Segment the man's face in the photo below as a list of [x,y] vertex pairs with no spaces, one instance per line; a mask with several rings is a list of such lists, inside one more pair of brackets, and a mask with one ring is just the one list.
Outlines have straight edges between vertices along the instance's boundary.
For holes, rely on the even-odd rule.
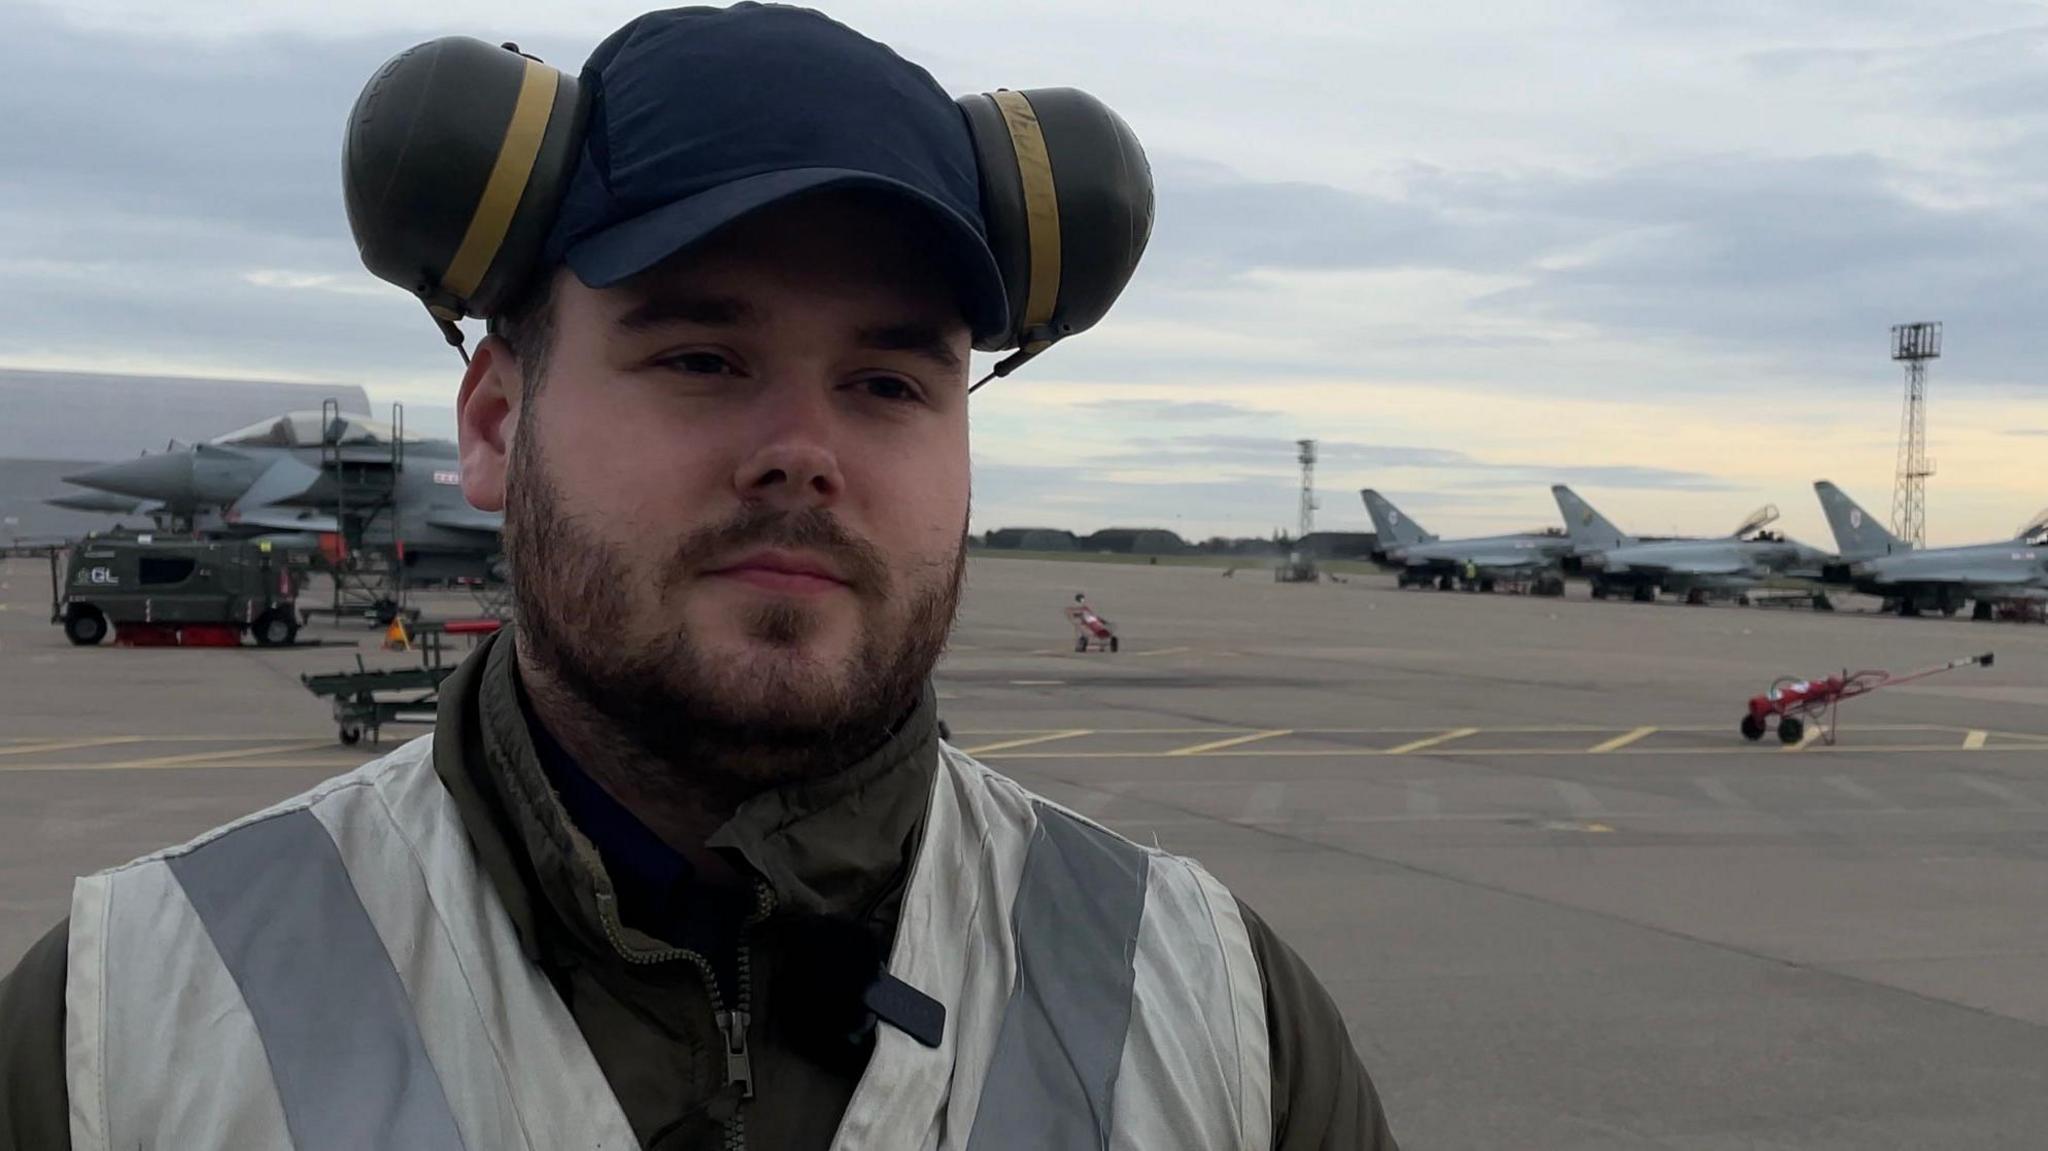
[[[938,657],[958,602],[969,494],[966,376],[969,335],[942,277],[921,255],[915,225],[869,201],[825,197],[767,211],[624,286],[593,291],[565,272],[557,277],[551,350],[537,385],[519,396],[518,367],[500,361],[502,463],[493,461],[488,410],[463,414],[465,488],[480,507],[502,497],[517,598],[521,656],[656,756],[757,759],[762,782],[844,764],[905,712]],[[479,405],[467,380],[464,408]]]

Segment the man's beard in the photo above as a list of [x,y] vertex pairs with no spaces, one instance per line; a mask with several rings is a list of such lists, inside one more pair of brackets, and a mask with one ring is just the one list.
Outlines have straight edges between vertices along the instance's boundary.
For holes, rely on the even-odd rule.
[[[532,430],[521,428],[508,483],[505,533],[514,591],[516,633],[522,656],[608,730],[588,730],[586,743],[617,746],[619,741],[732,803],[780,783],[832,774],[876,748],[911,711],[942,651],[957,610],[964,571],[965,535],[949,563],[937,560],[919,571],[893,573],[873,546],[847,532],[829,512],[817,508],[793,513],[751,504],[724,522],[690,532],[651,576],[642,574],[563,507]],[[711,563],[758,547],[812,550],[834,562],[862,608],[855,647],[838,667],[810,660],[801,649],[820,621],[813,609],[795,601],[772,600],[748,610],[740,622],[761,650],[749,658],[721,660],[692,642],[675,595]],[[634,586],[652,585],[656,616],[636,617]],[[637,781],[656,787],[682,779]]]

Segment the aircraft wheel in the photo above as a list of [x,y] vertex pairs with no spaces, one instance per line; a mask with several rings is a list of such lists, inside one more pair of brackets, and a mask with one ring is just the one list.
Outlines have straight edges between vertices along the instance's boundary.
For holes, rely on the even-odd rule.
[[96,608],[88,606],[71,608],[64,620],[64,632],[71,643],[78,646],[91,646],[99,644],[106,636],[109,629],[104,615]]
[[339,728],[338,737],[341,743],[346,746],[356,746],[362,738],[362,730],[359,726],[350,725]]
[[1113,653],[1119,651],[1119,641],[1118,637],[1112,636],[1108,642],[1108,650]]
[[1754,714],[1746,714],[1742,719],[1740,725],[1740,731],[1744,738],[1752,742],[1759,741],[1766,733],[1765,722]]
[[1787,715],[1780,720],[1778,731],[1781,742],[1788,745],[1797,744],[1804,738],[1805,732],[1804,722],[1799,717]]
[[1088,646],[1088,641],[1085,635],[1076,638],[1075,651],[1081,653],[1086,653]]

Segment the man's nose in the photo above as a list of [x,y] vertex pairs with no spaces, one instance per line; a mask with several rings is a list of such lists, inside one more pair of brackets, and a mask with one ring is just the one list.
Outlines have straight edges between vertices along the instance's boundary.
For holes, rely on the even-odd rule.
[[764,442],[742,462],[735,476],[735,486],[742,499],[760,500],[789,508],[826,507],[836,502],[844,488],[844,480],[829,432],[829,415],[819,403],[804,411],[784,411]]

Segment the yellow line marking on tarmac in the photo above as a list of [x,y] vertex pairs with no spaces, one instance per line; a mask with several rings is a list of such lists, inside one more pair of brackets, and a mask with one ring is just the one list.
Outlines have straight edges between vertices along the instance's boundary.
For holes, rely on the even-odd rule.
[[312,768],[339,774],[359,767],[381,753],[373,748],[369,753],[344,760],[313,758],[283,759],[240,759],[224,762],[197,760],[139,768],[132,765],[69,762],[45,763],[0,763],[0,774],[52,772],[79,772],[125,770],[166,770],[247,769],[251,770]]
[[1182,653],[1192,650],[1189,646],[1178,646],[1165,648],[1124,653],[1128,658],[1140,658]]
[[261,755],[304,751],[329,748],[334,746],[330,740],[270,745],[227,752],[198,752],[179,755],[155,757],[104,764],[79,765],[83,767],[103,769],[141,769],[174,766],[191,763],[217,763],[223,761],[257,757]]
[[1810,720],[1800,740],[1796,743],[1779,748],[1780,753],[1792,753],[1804,751],[1823,737],[1824,732],[1821,724]]
[[1291,734],[1292,729],[1272,729],[1171,750],[1160,754],[1167,756],[1190,756],[1208,753],[1260,740]]
[[140,742],[144,737],[126,736],[92,737],[30,743],[25,746],[12,746],[0,749],[0,756],[18,755]]
[[1612,752],[1636,742],[1658,731],[1656,726],[1643,726],[1594,746],[1588,750],[1588,754],[1602,754]]
[[1473,727],[1467,727],[1442,732],[1432,736],[1402,744],[1392,748],[1384,749],[1382,754],[1390,756],[1403,755],[1434,747],[1476,734],[1481,730]]
[[1989,732],[1982,730],[1970,730],[1965,738],[1961,747],[1965,750],[1981,750],[1986,744]]
[[1092,734],[1091,729],[1075,729],[1031,736],[1025,738],[1013,739],[971,748],[963,748],[962,752],[970,756],[1021,747],[1041,744],[1057,740],[1077,737]]
[[[1377,758],[1389,756],[1389,751],[1369,748],[1279,749],[1192,751],[1025,751],[991,754],[990,759],[1068,759],[1245,758]],[[1958,750],[1954,744],[1929,744],[1862,747],[1846,744],[1816,745],[1805,749],[1806,754],[1888,755],[1893,754],[1952,754]],[[1529,758],[1583,756],[1587,754],[1582,748],[1443,748],[1431,750],[1431,755],[1459,757],[1495,756]],[[1664,747],[1636,749],[1628,754],[1654,757],[1695,756],[1776,755],[1787,748],[1761,750],[1748,746]],[[2017,752],[2040,753],[2040,748],[2030,745],[1986,745],[1982,753]]]

